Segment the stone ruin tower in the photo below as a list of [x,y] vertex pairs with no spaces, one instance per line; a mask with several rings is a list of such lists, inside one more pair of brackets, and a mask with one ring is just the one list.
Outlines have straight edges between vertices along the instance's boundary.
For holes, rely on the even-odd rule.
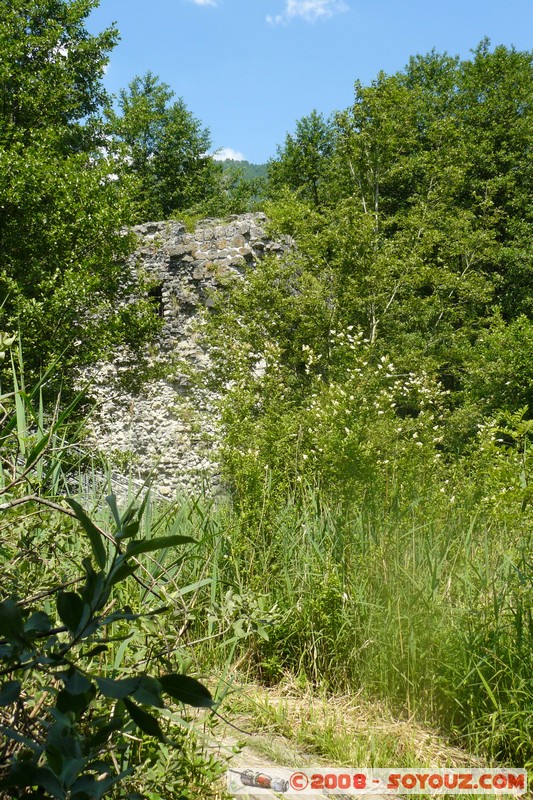
[[[99,364],[88,373],[91,380],[90,394],[96,405],[90,420],[88,443],[108,457],[117,474],[128,475],[140,484],[151,474],[153,490],[160,496],[170,498],[179,494],[192,494],[203,490],[214,495],[221,490],[216,457],[217,427],[216,398],[204,392],[200,397],[194,390],[185,372],[177,372],[173,377],[150,380],[138,391],[124,389],[120,378],[131,368],[123,354],[117,353],[113,361]],[[209,355],[202,348],[194,330],[199,311],[210,305],[212,293],[231,278],[241,278],[266,254],[282,254],[288,244],[270,240],[265,233],[266,216],[260,212],[231,217],[227,222],[208,220],[200,222],[192,233],[182,223],[173,221],[145,223],[134,228],[140,242],[130,261],[131,267],[142,270],[153,284],[150,294],[163,320],[162,332],[152,346],[150,360],[153,365],[171,360],[188,364],[193,369],[208,369]]]

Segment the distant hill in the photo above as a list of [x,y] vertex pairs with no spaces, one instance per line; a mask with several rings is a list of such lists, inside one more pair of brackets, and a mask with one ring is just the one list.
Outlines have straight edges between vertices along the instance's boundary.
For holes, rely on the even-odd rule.
[[267,164],[254,164],[247,161],[238,161],[227,159],[221,162],[223,167],[224,171],[228,171],[237,170],[242,171],[243,179],[261,178],[265,178],[267,173]]

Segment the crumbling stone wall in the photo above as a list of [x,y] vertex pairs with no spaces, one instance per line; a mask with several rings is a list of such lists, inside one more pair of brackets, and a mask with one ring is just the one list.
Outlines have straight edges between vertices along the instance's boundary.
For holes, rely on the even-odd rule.
[[[221,490],[216,457],[217,427],[216,398],[194,388],[186,372],[177,370],[173,377],[150,381],[140,392],[126,391],[121,384],[121,378],[131,367],[124,353],[118,353],[113,361],[97,365],[90,373],[92,383],[90,392],[97,405],[91,419],[88,443],[110,456],[120,471],[126,461],[133,477],[143,481],[153,470],[153,487],[159,494],[170,497],[178,493],[194,493],[203,488],[212,493]],[[264,254],[281,254],[289,243],[270,241],[265,232],[265,214],[257,213],[232,217],[226,222],[205,219],[191,233],[179,222],[151,222],[135,227],[140,245],[131,258],[129,266],[145,273],[155,283],[151,293],[163,319],[163,330],[151,350],[152,365],[173,360],[185,362],[195,369],[208,369],[210,356],[202,349],[194,326],[199,310],[210,306],[212,292],[231,279],[240,279]]]

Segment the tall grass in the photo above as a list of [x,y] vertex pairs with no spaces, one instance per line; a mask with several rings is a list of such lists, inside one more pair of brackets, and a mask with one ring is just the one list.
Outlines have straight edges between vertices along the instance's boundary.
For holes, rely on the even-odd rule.
[[408,505],[370,502],[358,507],[331,507],[324,503],[318,492],[308,489],[298,502],[289,503],[252,532],[228,507],[190,504],[180,523],[202,531],[198,559],[178,564],[168,555],[170,566],[158,565],[159,577],[167,570],[169,595],[175,598],[179,618],[184,653],[194,651],[197,664],[226,675],[234,662],[270,684],[289,671],[332,691],[359,692],[386,701],[389,707],[439,727],[457,742],[488,758],[514,762],[514,766],[533,765],[533,654],[531,535],[530,516],[517,513],[513,522],[479,506],[467,492],[456,500],[434,488],[412,498]]
[[[196,538],[193,556],[171,550],[142,557],[141,581],[117,589],[117,602],[144,609],[163,604],[170,610],[165,615],[143,618],[125,642],[110,641],[106,669],[117,672],[159,661],[207,678],[221,697],[237,669],[272,684],[288,671],[331,691],[365,694],[380,699],[397,712],[417,716],[488,759],[502,759],[517,766],[533,767],[533,582],[531,508],[516,502],[511,493],[496,504],[484,503],[475,480],[464,476],[434,486],[422,479],[407,492],[389,482],[385,496],[368,491],[363,501],[336,504],[309,486],[274,509],[265,501],[267,510],[252,526],[225,501],[182,499],[171,505],[153,502],[144,514],[142,535],[147,538],[178,533]],[[2,525],[5,585],[19,591],[30,579],[36,586],[53,580],[56,572],[65,577],[84,557],[82,541],[64,519],[43,524],[42,513],[31,509],[25,518],[11,511]],[[1,489],[45,451],[35,480],[50,495],[66,491],[71,484],[65,473],[65,440],[60,415],[45,429],[40,393],[27,394],[15,378],[14,392],[1,401],[14,406],[13,425],[2,433],[17,441],[10,462],[4,462],[0,484]],[[87,479],[79,483],[80,500],[104,525],[108,522],[100,469],[83,466]]]
[[[359,692],[386,702],[390,708],[438,727],[456,742],[487,758],[533,767],[532,599],[531,520],[528,514],[500,515],[481,507],[467,491],[455,500],[435,487],[411,498],[409,503],[377,503],[375,498],[357,507],[328,506],[317,491],[310,489],[252,530],[234,512],[229,504],[184,500],[175,508],[153,510],[146,536],[179,531],[199,539],[196,558],[183,560],[171,551],[144,562],[144,582],[173,607],[172,615],[144,622],[146,634],[156,627],[161,657],[179,659],[182,666],[212,677],[221,696],[235,667],[270,684],[289,671],[333,692]],[[132,606],[150,602],[150,590],[133,585]]]

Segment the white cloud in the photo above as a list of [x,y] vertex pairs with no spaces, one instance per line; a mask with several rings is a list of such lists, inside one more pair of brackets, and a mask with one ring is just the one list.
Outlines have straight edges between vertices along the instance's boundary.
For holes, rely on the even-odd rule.
[[266,19],[271,24],[287,24],[295,19],[301,19],[312,23],[320,19],[325,19],[348,10],[348,4],[342,0],[286,0],[286,6],[284,12],[273,16],[269,14]]
[[211,6],[216,7],[218,3],[218,0],[192,0],[193,3],[200,6]]
[[228,147],[224,147],[219,149],[213,156],[214,160],[222,161],[227,159],[237,161],[242,161],[246,160],[245,156],[240,152]]

